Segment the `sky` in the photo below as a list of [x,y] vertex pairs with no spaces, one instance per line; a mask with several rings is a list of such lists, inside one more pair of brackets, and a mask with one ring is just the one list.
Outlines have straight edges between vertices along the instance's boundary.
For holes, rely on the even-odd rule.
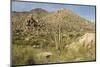
[[61,4],[47,3],[43,3],[29,2],[17,2],[13,1],[12,4],[12,11],[19,11],[20,12],[25,11],[29,11],[36,8],[41,8],[51,12],[52,11],[54,11],[61,8],[70,9],[71,10],[82,17],[93,22],[95,22],[95,13],[96,9],[95,11],[95,6],[91,6],[81,5],[77,5],[65,4]]

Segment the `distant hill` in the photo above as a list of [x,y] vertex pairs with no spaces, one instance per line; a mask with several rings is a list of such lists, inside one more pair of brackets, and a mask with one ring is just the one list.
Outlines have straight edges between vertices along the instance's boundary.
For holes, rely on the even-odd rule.
[[51,24],[52,27],[53,25],[57,27],[56,25],[60,25],[61,26],[63,30],[70,31],[78,31],[76,32],[85,31],[94,31],[92,30],[96,27],[93,26],[94,24],[87,20],[81,17],[70,10],[61,8],[62,9],[56,10],[58,11],[53,12],[50,14],[44,17],[43,16],[43,21],[46,23]]
[[34,19],[39,19],[48,14],[49,12],[45,10],[40,8],[35,8],[37,9],[33,9],[29,12],[32,14]]
[[56,25],[61,25],[59,26],[63,28],[63,30],[70,31],[68,32],[73,31],[78,31],[76,32],[83,31],[94,31],[95,29],[95,24],[90,22],[90,21],[87,20],[81,17],[70,10],[61,8],[61,9],[58,10],[53,12],[49,12],[45,10],[40,8],[35,8],[37,9],[32,9],[31,11],[27,12],[12,12],[12,21],[14,25],[18,25],[19,28],[21,26],[22,27],[25,23],[27,19],[30,19],[28,18],[30,15],[31,14],[33,19],[36,20],[38,20],[38,23],[42,23],[47,25],[44,27],[48,28],[51,27],[52,28],[59,27]]
[[[35,20],[38,20],[42,17],[48,14],[48,12],[47,11],[40,8],[35,8],[37,9],[32,9],[31,11],[27,12],[23,11],[25,12],[20,12],[12,11],[12,17],[13,27],[14,25],[13,29],[18,28],[16,29],[21,29],[25,28],[26,20],[31,18],[28,17],[31,15],[33,16],[31,17]],[[24,26],[24,27],[23,28],[23,26]]]

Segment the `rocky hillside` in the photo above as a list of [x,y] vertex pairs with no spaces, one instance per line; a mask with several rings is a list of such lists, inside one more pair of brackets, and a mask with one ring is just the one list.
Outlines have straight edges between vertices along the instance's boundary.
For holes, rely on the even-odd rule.
[[60,9],[50,14],[45,17],[43,17],[43,20],[45,23],[58,28],[58,24],[64,31],[65,29],[67,32],[74,31],[80,32],[85,31],[93,31],[94,27],[93,29],[93,25],[90,21],[86,20],[73,12],[67,9],[62,9],[64,8]]

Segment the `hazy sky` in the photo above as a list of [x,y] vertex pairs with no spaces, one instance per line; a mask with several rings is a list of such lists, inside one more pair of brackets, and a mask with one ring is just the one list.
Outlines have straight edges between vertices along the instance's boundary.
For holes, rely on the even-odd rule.
[[57,4],[45,3],[41,3],[27,2],[17,2],[13,1],[12,4],[12,11],[29,11],[35,8],[42,8],[49,11],[54,11],[60,8],[64,8],[69,9],[83,17],[91,21],[95,21],[95,13],[96,9],[95,11],[95,6],[88,6],[76,5],[62,4]]

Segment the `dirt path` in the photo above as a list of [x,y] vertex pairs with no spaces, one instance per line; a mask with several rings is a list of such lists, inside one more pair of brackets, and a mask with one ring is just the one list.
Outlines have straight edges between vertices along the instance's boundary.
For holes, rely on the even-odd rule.
[[81,37],[80,36],[79,43],[80,43],[84,46],[86,46],[84,47],[90,46],[95,43],[95,33],[86,33],[86,34]]
[[87,33],[85,34],[81,37],[77,40],[79,41],[73,42],[68,46],[66,46],[66,47],[78,50],[78,47],[81,45],[88,48],[92,48],[93,45],[95,45],[95,33]]

